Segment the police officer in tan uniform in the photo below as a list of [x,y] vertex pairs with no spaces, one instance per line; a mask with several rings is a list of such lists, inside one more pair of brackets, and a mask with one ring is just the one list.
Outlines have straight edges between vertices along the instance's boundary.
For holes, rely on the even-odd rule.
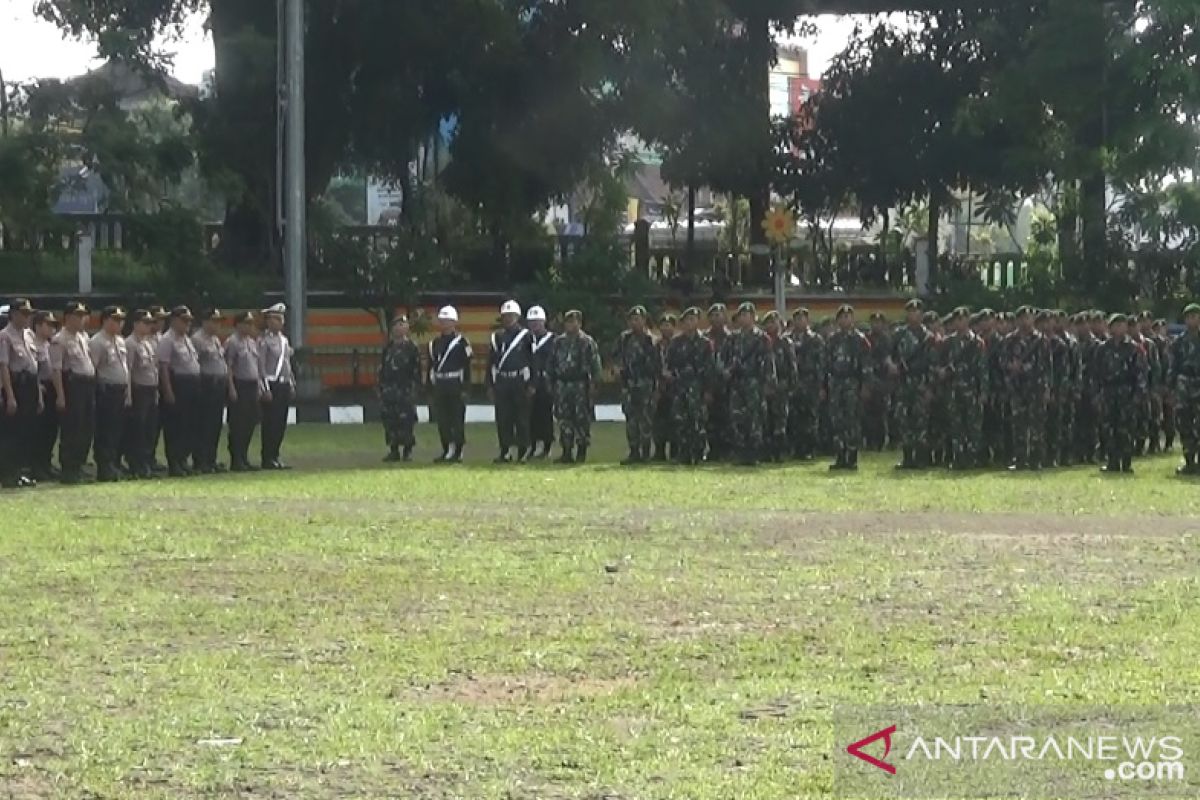
[[219,309],[210,309],[201,313],[201,328],[191,337],[201,365],[201,380],[198,404],[200,413],[195,457],[198,471],[204,474],[225,471],[225,466],[217,462],[217,456],[227,398],[229,394],[229,375],[225,355],[225,347],[218,334],[220,323],[224,317]]
[[82,469],[92,445],[95,427],[95,410],[96,390],[95,367],[90,356],[90,340],[84,329],[90,313],[86,305],[75,300],[65,307],[62,328],[50,345],[50,360],[60,424],[60,439],[59,454],[62,484],[79,484],[84,478]]
[[0,332],[0,392],[3,396],[3,407],[0,411],[0,484],[5,488],[21,488],[36,485],[32,475],[33,438],[41,397],[37,371],[36,344],[29,325],[34,309],[27,299],[16,299],[9,306],[9,322]]
[[266,330],[259,342],[260,367],[264,384],[262,396],[263,408],[261,445],[262,468],[266,470],[284,470],[289,468],[280,461],[280,451],[287,427],[288,413],[295,394],[295,380],[291,363],[293,350],[284,331],[286,307],[282,302],[264,310]]
[[129,358],[132,402],[126,419],[125,456],[131,475],[135,478],[146,479],[158,476],[153,470],[155,440],[159,427],[159,367],[157,349],[159,338],[157,334],[158,323],[149,310],[136,310],[132,316],[134,328],[132,334],[126,338],[126,350]]
[[157,348],[160,374],[160,412],[162,416],[169,475],[173,477],[185,477],[194,473],[188,459],[193,459],[196,451],[200,388],[200,365],[198,355],[189,335],[193,315],[187,306],[178,306],[171,310],[171,328],[162,338]]
[[97,385],[95,442],[94,448],[98,482],[113,482],[119,480],[118,462],[126,411],[132,404],[126,342],[120,332],[126,318],[125,310],[116,306],[108,306],[101,314],[101,329],[89,341],[89,352],[96,370]]

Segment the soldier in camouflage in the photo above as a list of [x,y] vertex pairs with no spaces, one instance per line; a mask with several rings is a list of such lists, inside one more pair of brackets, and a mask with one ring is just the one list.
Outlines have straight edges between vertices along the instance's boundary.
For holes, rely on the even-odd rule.
[[1048,342],[1035,327],[1035,322],[1047,319],[1045,312],[1037,312],[1025,305],[1016,312],[1017,330],[1007,336],[1003,343],[1002,361],[1006,375],[1011,413],[1014,448],[1009,470],[1040,470],[1044,451],[1045,416],[1053,375]]
[[1096,381],[1100,392],[1101,424],[1104,431],[1103,438],[1106,445],[1106,464],[1101,470],[1107,473],[1131,473],[1138,404],[1144,401],[1147,388],[1148,364],[1144,350],[1128,337],[1129,318],[1122,314],[1112,314],[1109,320],[1110,337],[1098,348],[1096,355]]
[[558,420],[562,455],[557,462],[563,464],[584,463],[589,449],[595,387],[602,371],[598,346],[592,337],[581,330],[582,312],[570,309],[564,317],[564,332],[556,337],[547,366],[548,376],[554,392],[555,415]]
[[871,330],[867,335],[871,348],[871,363],[867,381],[868,394],[863,407],[865,444],[868,449],[882,451],[888,439],[888,419],[890,415],[891,395],[890,380],[885,362],[891,353],[892,341],[886,318],[882,313],[876,312],[870,316]]
[[654,462],[666,462],[674,449],[673,418],[672,411],[673,395],[672,388],[666,380],[666,358],[670,343],[674,337],[677,320],[674,314],[664,313],[660,318],[658,328],[659,338],[655,341],[662,370],[659,377],[658,385],[659,389],[656,395],[653,427],[654,451],[652,458]]
[[410,336],[410,327],[407,318],[403,315],[396,318],[392,326],[390,338],[382,353],[381,365],[378,376],[378,389],[381,402],[381,417],[385,432],[385,438],[389,451],[384,462],[411,461],[415,438],[414,431],[417,420],[416,396],[421,384],[421,362],[419,349]]
[[767,413],[764,428],[764,458],[779,463],[783,462],[789,450],[787,429],[789,413],[789,405],[796,381],[795,353],[790,342],[782,336],[783,320],[777,311],[770,311],[764,318],[764,328],[771,345],[777,380],[777,389],[767,397]]
[[1041,461],[1041,467],[1053,467],[1058,464],[1060,449],[1064,439],[1063,422],[1070,395],[1070,350],[1067,342],[1056,330],[1056,312],[1041,312],[1036,317],[1036,329],[1043,339],[1047,348],[1050,366],[1049,392],[1042,432],[1044,445]]
[[743,466],[756,466],[763,447],[763,424],[766,414],[767,398],[777,390],[777,377],[769,339],[757,325],[757,309],[752,302],[745,302],[737,309],[737,331],[730,336],[718,362],[729,390],[730,418],[734,435],[733,446],[736,452],[736,464]]
[[[729,408],[729,396],[728,389],[719,370],[712,370],[707,398],[708,416],[706,426],[708,441],[708,460],[715,462],[721,461],[729,456],[732,441]],[[709,327],[703,337],[708,343],[713,359],[720,359],[731,335],[727,325],[727,307],[722,303],[715,301],[708,310]]]
[[627,316],[629,327],[619,338],[614,356],[618,371],[622,394],[622,407],[626,422],[626,431],[629,453],[622,465],[642,464],[650,460],[653,441],[653,423],[655,398],[662,369],[660,354],[653,339],[646,330],[646,309],[641,305],[631,308]]
[[869,376],[873,366],[870,341],[855,327],[854,310],[851,305],[842,305],[837,312],[836,318],[838,329],[827,342],[828,382],[828,395],[832,433],[836,458],[829,470],[858,470],[858,450],[863,440],[862,421],[862,403],[868,391]]
[[1159,350],[1159,354],[1164,376],[1163,385],[1161,394],[1162,414],[1163,452],[1172,452],[1176,433],[1174,397],[1167,379],[1171,371],[1171,340],[1168,334],[1166,320],[1161,318],[1154,321],[1152,329],[1152,338]]
[[[1137,341],[1143,345],[1146,351],[1150,371],[1147,402],[1145,410],[1146,420],[1143,432],[1146,444],[1145,451],[1152,455],[1160,452],[1163,426],[1163,399],[1168,369],[1167,360],[1154,335],[1153,328],[1154,321],[1149,311],[1142,311],[1137,318],[1138,334]],[[1141,455],[1142,449],[1139,445],[1137,452]]]
[[1157,427],[1153,416],[1153,398],[1162,377],[1159,373],[1159,358],[1157,348],[1153,347],[1143,335],[1140,325],[1142,318],[1150,321],[1151,315],[1146,310],[1137,314],[1128,315],[1128,337],[1144,354],[1147,364],[1147,390],[1138,403],[1134,431],[1134,455],[1140,457],[1147,451],[1152,433]]
[[930,449],[930,461],[933,466],[940,466],[948,462],[950,446],[950,426],[948,418],[950,398],[950,386],[945,337],[946,328],[950,323],[949,315],[944,319],[935,312],[926,312],[922,320],[931,335],[932,343],[930,388],[931,392],[927,444]]
[[948,414],[950,427],[951,453],[946,465],[950,469],[961,470],[977,466],[984,449],[983,434],[983,410],[988,384],[988,367],[987,348],[984,340],[972,330],[972,322],[978,324],[983,318],[979,315],[972,317],[967,308],[961,306],[950,315],[954,331],[946,340],[946,367],[950,391]]
[[703,460],[706,444],[706,410],[708,405],[706,393],[711,385],[713,366],[713,358],[710,344],[697,332],[700,310],[693,307],[684,311],[680,318],[681,331],[672,339],[668,348],[665,374],[673,402],[673,428],[676,450],[675,463],[690,465],[698,464]]
[[802,460],[812,460],[818,447],[818,425],[820,405],[824,400],[823,377],[825,373],[825,344],[823,339],[809,327],[810,317],[808,308],[800,308],[793,314],[790,341],[794,350],[797,369],[797,377],[789,405],[789,434],[794,456]]
[[928,451],[925,440],[928,429],[929,407],[931,396],[929,385],[933,347],[932,336],[923,324],[923,302],[914,298],[905,305],[906,325],[896,335],[888,365],[890,375],[898,381],[895,403],[899,437],[903,448],[903,459],[895,466],[899,469],[924,469],[928,464]]
[[1181,475],[1190,476],[1200,474],[1200,304],[1191,303],[1184,310],[1185,331],[1172,342],[1170,351],[1168,385],[1173,395],[1175,418],[1184,452],[1184,463],[1176,471]]
[[1055,311],[1054,334],[1066,344],[1065,374],[1060,382],[1060,407],[1059,438],[1056,460],[1060,466],[1071,466],[1074,462],[1074,454],[1076,447],[1076,413],[1081,392],[1082,370],[1082,357],[1080,345],[1073,332],[1067,315],[1063,310]]

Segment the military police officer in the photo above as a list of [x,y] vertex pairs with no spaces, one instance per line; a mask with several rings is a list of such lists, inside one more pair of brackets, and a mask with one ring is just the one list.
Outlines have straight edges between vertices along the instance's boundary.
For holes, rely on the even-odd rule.
[[465,444],[465,418],[467,393],[471,384],[471,363],[473,352],[469,341],[457,329],[459,318],[457,309],[452,306],[445,306],[437,313],[441,334],[430,342],[429,381],[432,396],[431,413],[436,420],[442,449],[436,463],[461,463]]

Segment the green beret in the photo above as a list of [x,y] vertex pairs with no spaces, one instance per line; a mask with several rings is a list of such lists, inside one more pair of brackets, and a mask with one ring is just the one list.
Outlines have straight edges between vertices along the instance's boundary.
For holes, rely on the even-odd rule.
[[1024,306],[1019,307],[1015,313],[1015,317],[1019,319],[1019,318],[1032,315],[1035,313],[1033,307],[1026,305],[1022,305]]
[[690,317],[699,317],[701,314],[700,308],[693,306],[684,310],[680,316],[681,321]]
[[1191,314],[1196,313],[1200,313],[1200,304],[1194,303],[1190,303],[1184,308],[1183,312],[1185,316]]
[[802,317],[806,317],[810,315],[810,310],[806,307],[801,307],[794,311],[792,315],[793,321]]
[[641,305],[635,305],[627,312],[627,317],[647,317],[648,313],[645,307]]
[[1128,317],[1121,313],[1117,312],[1110,315],[1108,319],[1108,324],[1111,325],[1124,322],[1128,322]]
[[711,316],[715,314],[722,313],[726,313],[727,309],[726,305],[722,303],[713,303],[708,310],[708,315]]
[[924,311],[924,306],[923,302],[918,298],[914,298],[905,303],[905,311]]
[[853,315],[855,311],[853,306],[849,304],[843,304],[837,309],[836,318],[839,319],[843,316],[848,315]]
[[665,313],[660,316],[659,323],[661,325],[669,325],[674,326],[678,321],[676,316],[671,313]]
[[578,320],[582,320],[583,315],[580,310],[573,309],[567,311],[564,316],[564,320],[570,320],[574,319]]
[[781,320],[781,316],[778,311],[772,310],[763,316],[762,321],[764,325],[772,322],[779,323]]
[[758,310],[756,305],[753,302],[747,301],[742,303],[738,306],[737,313],[739,315],[747,313],[757,316]]

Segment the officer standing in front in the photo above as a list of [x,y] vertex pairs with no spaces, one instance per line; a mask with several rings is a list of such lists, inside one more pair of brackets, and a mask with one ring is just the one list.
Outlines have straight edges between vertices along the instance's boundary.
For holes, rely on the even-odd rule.
[[4,406],[0,415],[0,484],[5,488],[22,488],[36,485],[30,473],[32,469],[33,439],[41,397],[37,371],[36,344],[29,324],[34,310],[28,299],[17,299],[10,304],[8,324],[0,331],[0,387],[3,391]]
[[590,444],[595,386],[602,370],[598,346],[593,338],[581,330],[582,312],[570,309],[564,316],[564,332],[556,337],[548,369],[548,376],[554,388],[555,416],[558,420],[562,455],[556,463],[565,464],[585,463]]
[[172,477],[185,477],[193,474],[192,466],[198,467],[198,421],[201,383],[199,358],[188,331],[194,316],[187,306],[179,306],[172,309],[170,329],[161,339],[158,350],[160,374],[162,424],[168,464],[168,474]]
[[649,462],[652,454],[655,401],[663,367],[660,352],[646,328],[647,310],[641,305],[631,308],[627,316],[629,328],[620,335],[614,356],[620,380],[622,393],[622,407],[626,422],[626,432],[629,454],[622,462],[623,466]]
[[84,330],[90,311],[82,302],[75,301],[67,305],[64,311],[63,326],[52,342],[50,349],[50,359],[60,425],[60,440],[59,457],[61,469],[61,482],[68,485],[81,483],[83,479],[82,469],[92,445],[94,436],[96,391],[95,368],[89,352],[90,339]]
[[501,306],[502,329],[492,334],[488,379],[494,402],[500,452],[494,463],[503,464],[512,462],[510,452],[515,445],[517,449],[517,463],[524,463],[528,455],[530,443],[530,404],[534,391],[532,366],[533,362],[532,339],[528,330],[520,325],[521,309],[517,302],[509,300]]
[[153,447],[159,424],[159,367],[157,351],[156,321],[150,311],[138,309],[133,314],[134,331],[125,341],[129,360],[132,404],[126,420],[125,455],[132,477],[140,479],[157,477],[152,468],[154,458]]
[[[530,423],[532,450],[530,457],[536,459],[543,459],[549,456],[554,440],[553,396],[546,375],[547,364],[555,335],[548,330],[546,324],[547,318],[545,310],[540,306],[533,306],[528,311],[526,317],[532,339],[534,384],[535,392],[531,402],[531,419]],[[542,450],[538,450],[538,444],[542,444]]]
[[96,422],[94,450],[98,482],[117,482],[120,477],[119,467],[120,449],[127,410],[132,404],[130,385],[129,360],[126,344],[121,332],[126,316],[124,309],[116,306],[108,306],[101,313],[101,330],[91,338],[89,346],[91,358],[96,370],[97,389],[95,418]]
[[200,396],[198,401],[200,417],[197,435],[197,469],[205,475],[225,471],[225,467],[217,462],[220,437],[224,422],[223,418],[230,387],[228,368],[225,356],[225,346],[220,339],[218,333],[223,314],[216,308],[201,313],[201,329],[192,335],[192,341],[197,353],[201,368]]
[[402,314],[393,321],[388,342],[383,349],[377,382],[381,406],[381,419],[385,433],[385,442],[390,450],[383,460],[387,463],[411,461],[415,440],[415,428],[417,421],[417,394],[422,384],[420,351],[411,338],[408,318]]
[[435,463],[461,463],[465,444],[465,414],[467,393],[471,383],[471,363],[473,352],[470,343],[457,329],[459,317],[454,306],[445,306],[439,311],[438,320],[442,335],[431,341],[429,365],[432,400],[431,414],[436,418],[442,450]]
[[295,394],[295,381],[291,361],[294,352],[287,337],[283,332],[287,307],[281,302],[263,311],[267,329],[259,343],[260,367],[264,380],[261,452],[263,470],[285,470],[290,468],[280,461],[280,453],[287,427],[289,410]]
[[225,343],[225,358],[229,371],[228,404],[228,427],[227,442],[230,458],[230,472],[249,472],[258,469],[250,464],[248,454],[253,433],[259,422],[261,407],[260,397],[263,387],[258,340],[256,334],[256,318],[252,312],[247,311],[238,315],[235,320],[236,330]]

